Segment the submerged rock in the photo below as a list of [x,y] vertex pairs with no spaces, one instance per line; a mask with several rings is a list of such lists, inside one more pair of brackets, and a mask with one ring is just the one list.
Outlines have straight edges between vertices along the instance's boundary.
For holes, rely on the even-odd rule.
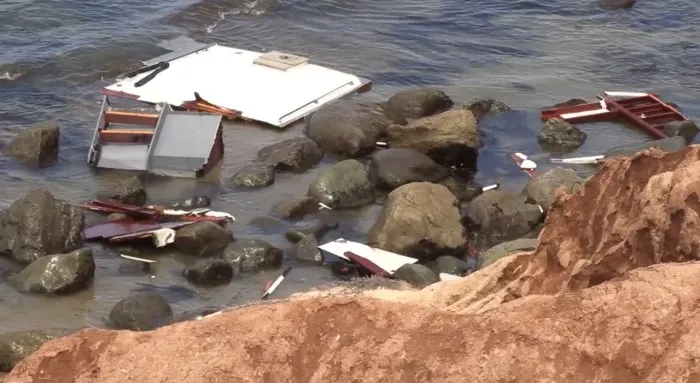
[[232,243],[226,250],[224,254],[224,259],[229,262],[235,271],[244,272],[251,272],[272,269],[276,269],[281,266],[284,252],[265,241],[256,239],[243,239]]
[[580,147],[585,141],[588,136],[577,127],[559,118],[554,118],[543,122],[542,128],[537,138],[539,143],[546,146],[559,147],[566,149],[574,149]]
[[522,195],[500,190],[490,190],[478,196],[467,205],[465,211],[465,220],[469,226],[485,235],[489,242],[500,242],[515,239],[531,231],[542,220],[543,212],[536,202]]
[[385,250],[416,258],[422,261],[429,261],[441,255],[459,254],[463,252],[466,242],[458,208],[458,201],[445,186],[431,183],[412,183],[399,187],[390,193],[377,220],[368,233],[368,243]]
[[258,160],[274,167],[279,170],[285,171],[302,172],[308,170],[318,164],[323,157],[323,153],[314,141],[305,137],[297,137],[274,144],[262,148],[258,153]]
[[665,134],[670,137],[676,136],[680,136],[684,138],[686,144],[690,144],[696,136],[698,132],[698,128],[695,122],[691,120],[687,120],[685,121],[676,121],[670,122],[665,124],[663,128]]
[[294,253],[297,260],[316,263],[317,264],[322,264],[324,260],[323,256],[321,252],[318,248],[319,244],[315,236],[311,234],[307,234],[302,237],[295,245]]
[[386,103],[384,110],[384,114],[394,123],[404,125],[412,120],[433,115],[450,109],[455,103],[442,91],[430,88],[419,88],[399,92],[392,96]]
[[144,205],[147,199],[147,195],[145,187],[137,176],[133,176],[126,179],[110,188],[99,193],[99,197],[103,199],[113,199],[124,203],[141,206]]
[[48,254],[58,254],[67,253],[82,247],[84,240],[84,216],[82,210],[62,200],[54,198],[48,190],[42,189],[36,189],[31,191],[24,197],[17,200],[7,209],[0,212],[0,255],[10,256],[23,263],[28,264]]
[[165,299],[158,293],[150,291],[142,291],[123,299],[114,306],[110,312],[109,317],[109,321],[110,325],[117,329],[123,329],[137,331],[149,331],[159,327],[167,325],[171,323],[173,319],[173,313],[172,309]]
[[487,115],[510,111],[513,110],[508,106],[502,102],[492,99],[485,99],[477,98],[471,100],[466,104],[464,106],[465,109],[470,110],[478,121]]
[[305,134],[311,139],[324,151],[350,157],[358,157],[371,152],[375,149],[376,143],[390,122],[369,104],[355,99],[341,99],[325,105],[316,111],[307,121],[305,128]]
[[225,249],[234,238],[230,230],[223,227],[215,223],[207,221],[198,222],[188,225],[176,230],[175,243],[176,247],[185,253],[197,256],[207,256],[215,254]]
[[461,177],[451,176],[439,183],[446,186],[457,199],[462,202],[469,202],[478,196],[483,193],[483,186],[480,184],[472,180],[466,180]]
[[233,276],[233,269],[229,262],[223,259],[217,258],[211,259],[201,259],[190,265],[183,272],[188,281],[196,285],[213,286],[225,284],[229,283]]
[[579,178],[573,170],[557,167],[529,180],[529,181],[520,194],[532,199],[543,208],[546,213],[554,199],[556,190],[562,187],[566,193],[572,194],[575,193],[585,180]]
[[317,202],[312,197],[304,196],[305,197],[296,198],[279,202],[273,209],[274,213],[275,213],[286,219],[297,219],[317,210]]
[[464,109],[445,111],[436,115],[415,120],[404,126],[398,125],[391,125],[386,132],[387,140],[390,147],[395,148],[410,148],[427,155],[439,164],[464,168],[475,168],[476,164],[477,150],[482,144],[480,134],[477,129],[477,120],[471,111]]
[[581,99],[577,98],[573,98],[563,102],[555,104],[549,107],[545,108],[546,109],[553,109],[565,107],[575,106],[585,104],[589,103],[588,102],[588,101]]
[[375,198],[374,189],[368,178],[368,173],[363,164],[355,160],[345,160],[321,171],[314,182],[310,185],[307,194],[314,199],[314,201],[322,203],[332,208],[357,208],[374,202]]
[[601,8],[605,10],[615,10],[632,8],[636,4],[636,0],[600,0],[599,3]]
[[52,294],[65,294],[81,290],[89,286],[94,278],[95,265],[91,248],[85,248],[66,254],[47,255],[36,260],[19,273],[11,278],[12,284],[21,292]]
[[319,218],[314,218],[312,219],[298,222],[285,233],[285,237],[291,242],[296,243],[300,241],[305,235],[312,235],[319,240],[330,231],[339,227],[338,223],[327,219]]
[[382,150],[375,152],[372,156],[369,168],[369,178],[371,182],[376,184],[380,188],[390,191],[405,184],[413,182],[436,182],[445,179],[448,175],[447,169],[437,164],[429,157],[412,149],[404,148],[389,148],[391,149]]
[[246,188],[259,188],[273,184],[275,179],[275,169],[273,165],[262,163],[253,163],[245,166],[237,173],[233,176],[232,181],[234,186]]
[[48,121],[31,126],[18,135],[5,149],[4,152],[19,161],[29,165],[38,166],[42,167],[56,162],[58,158],[60,135],[60,129],[57,121]]
[[59,336],[67,335],[70,332],[66,330],[52,330],[46,331],[32,330],[30,331],[25,331],[6,333],[0,334],[0,372],[10,372],[16,364],[36,351],[45,343]]

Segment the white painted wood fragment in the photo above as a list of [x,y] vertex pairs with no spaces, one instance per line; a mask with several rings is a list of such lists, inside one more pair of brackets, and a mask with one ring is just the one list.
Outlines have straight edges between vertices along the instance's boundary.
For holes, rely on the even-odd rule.
[[131,256],[123,254],[120,254],[120,258],[121,257],[125,259],[141,262],[149,264],[155,263],[157,261],[153,260],[147,259]]
[[405,256],[376,248],[371,247],[367,245],[340,238],[317,247],[324,251],[326,251],[339,257],[348,260],[350,259],[343,254],[346,252],[352,252],[372,262],[383,270],[390,274],[394,274],[397,269],[406,264],[412,264],[417,262],[417,259]]

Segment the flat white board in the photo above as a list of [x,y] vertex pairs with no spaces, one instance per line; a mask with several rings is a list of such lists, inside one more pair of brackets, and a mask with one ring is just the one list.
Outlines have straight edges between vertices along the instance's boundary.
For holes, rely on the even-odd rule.
[[169,60],[169,67],[143,86],[135,87],[135,83],[153,72],[148,71],[105,87],[102,91],[120,92],[122,96],[153,104],[166,103],[176,106],[194,99],[195,92],[211,104],[241,112],[243,118],[259,121],[279,127],[283,127],[315,111],[322,105],[340,98],[361,88],[365,82],[356,76],[309,63],[282,70],[253,63],[263,53],[215,45]]
[[351,252],[369,260],[385,271],[390,274],[394,274],[397,269],[406,264],[412,264],[417,262],[418,260],[414,258],[408,257],[391,252],[371,247],[361,243],[345,240],[341,238],[334,241],[318,246],[319,249],[328,252],[346,260],[351,260],[343,254],[346,252]]

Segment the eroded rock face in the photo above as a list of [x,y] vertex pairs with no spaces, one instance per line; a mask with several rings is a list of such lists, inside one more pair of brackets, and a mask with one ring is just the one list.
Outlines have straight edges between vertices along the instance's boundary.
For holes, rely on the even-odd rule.
[[461,224],[457,200],[444,185],[423,182],[407,184],[391,192],[386,201],[379,217],[368,233],[368,243],[385,250],[427,261],[442,255],[449,255],[454,254],[461,256],[466,244],[463,228]]
[[57,121],[49,121],[31,126],[17,136],[5,149],[5,153],[11,156],[17,160],[26,164],[42,167],[56,162],[58,158],[60,135],[60,129]]
[[280,170],[284,171],[303,172],[311,168],[319,163],[323,157],[323,153],[314,141],[304,137],[296,137],[262,148],[258,153],[258,159],[259,161],[270,165]]
[[419,88],[402,91],[389,98],[384,108],[384,114],[394,123],[403,125],[412,120],[433,115],[450,109],[455,103],[442,91],[430,88]]
[[7,209],[0,212],[0,255],[10,256],[23,263],[28,264],[48,254],[58,254],[67,253],[81,247],[84,242],[84,216],[82,210],[62,200],[54,198],[48,190],[38,189],[29,192],[25,197],[17,200]]

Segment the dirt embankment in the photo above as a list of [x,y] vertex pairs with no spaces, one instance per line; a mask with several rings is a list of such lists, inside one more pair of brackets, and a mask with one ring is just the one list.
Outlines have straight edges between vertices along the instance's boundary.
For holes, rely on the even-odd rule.
[[695,262],[700,241],[700,146],[669,154],[652,151],[630,159],[621,159],[608,164],[573,196],[560,195],[552,205],[536,251],[510,256],[463,280],[436,284],[421,291],[375,290],[357,294],[310,294],[285,301],[246,307],[196,321],[181,323],[144,333],[90,329],[50,342],[19,364],[7,378],[7,382],[377,382],[525,382],[529,381],[574,382],[700,382],[700,313],[697,308],[700,297],[700,263]]

